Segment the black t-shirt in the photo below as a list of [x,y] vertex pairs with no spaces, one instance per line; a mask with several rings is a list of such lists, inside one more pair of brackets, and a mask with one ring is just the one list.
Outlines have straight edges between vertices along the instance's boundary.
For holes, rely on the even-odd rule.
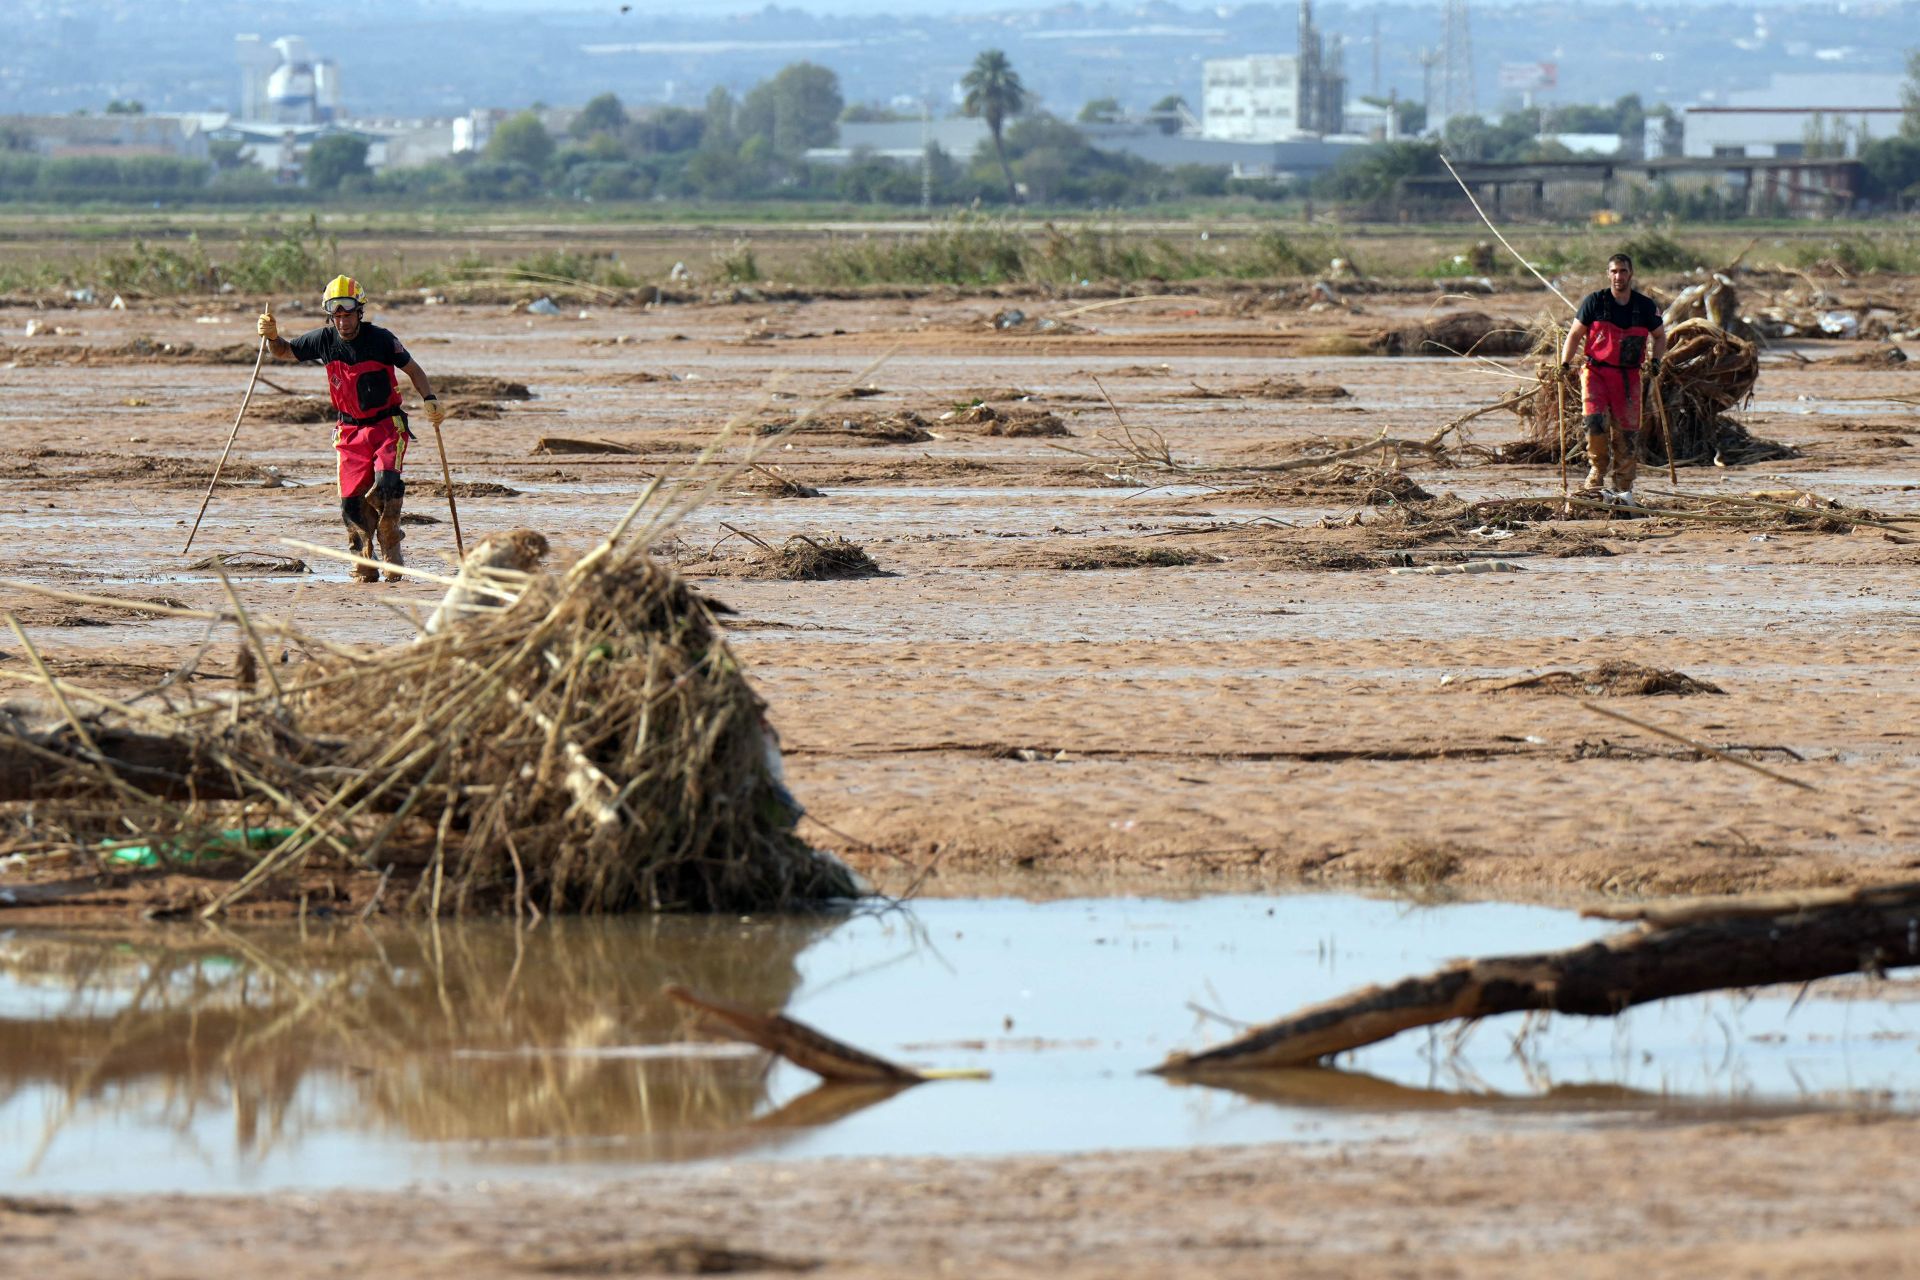
[[295,359],[302,362],[352,365],[377,362],[399,370],[411,362],[411,356],[391,331],[363,321],[352,342],[343,341],[331,324],[314,329],[289,340]]
[[1575,319],[1590,330],[1603,321],[1622,331],[1631,331],[1637,328],[1650,332],[1660,327],[1664,321],[1660,309],[1648,296],[1632,289],[1625,305],[1615,300],[1611,289],[1599,289],[1585,297]]
[[331,325],[304,333],[289,343],[296,360],[325,364],[332,403],[344,420],[360,424],[398,409],[401,399],[394,371],[411,363],[410,355],[390,331],[363,322],[351,342],[344,340]]

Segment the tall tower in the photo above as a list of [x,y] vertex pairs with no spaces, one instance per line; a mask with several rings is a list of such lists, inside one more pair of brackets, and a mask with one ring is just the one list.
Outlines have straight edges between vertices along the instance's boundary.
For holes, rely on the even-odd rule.
[[1303,133],[1327,132],[1320,119],[1321,41],[1313,25],[1311,0],[1300,0],[1298,15],[1296,101],[1295,126]]
[[1469,20],[1468,0],[1447,0],[1444,19],[1442,53],[1441,120],[1429,123],[1444,126],[1445,121],[1457,115],[1473,113],[1477,108],[1477,100]]

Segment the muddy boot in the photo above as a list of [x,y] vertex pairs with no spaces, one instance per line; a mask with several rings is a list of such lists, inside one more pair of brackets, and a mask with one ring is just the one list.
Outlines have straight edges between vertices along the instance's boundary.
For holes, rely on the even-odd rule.
[[[401,566],[405,563],[402,552],[401,545],[404,535],[400,522],[402,499],[395,497],[387,500],[380,506],[377,525],[377,534],[383,560],[392,566]],[[390,582],[400,581],[404,575],[392,568],[385,572],[385,579]]]
[[[342,517],[348,532],[348,549],[356,555],[371,557],[375,554],[374,518],[365,499],[358,497],[341,499]],[[365,564],[354,564],[351,571],[353,579],[363,582],[376,582],[379,576],[378,568]]]
[[[404,483],[400,473],[393,471],[375,471],[375,482],[369,500],[377,522],[377,534],[382,556],[390,565],[399,566],[405,564],[400,545],[404,537],[400,521],[403,504]],[[387,582],[398,582],[404,575],[389,569],[385,575]]]
[[1613,457],[1614,490],[1616,498],[1628,505],[1634,504],[1632,489],[1637,473],[1638,433],[1621,432],[1614,438]]
[[1591,465],[1583,488],[1589,491],[1603,491],[1606,486],[1610,462],[1609,436],[1604,432],[1589,432],[1587,439],[1587,450]]

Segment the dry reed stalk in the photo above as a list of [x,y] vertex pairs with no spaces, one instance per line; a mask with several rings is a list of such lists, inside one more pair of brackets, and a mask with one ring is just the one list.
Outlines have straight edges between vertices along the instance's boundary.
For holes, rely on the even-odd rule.
[[1647,732],[1682,744],[1704,755],[1744,768],[1773,780],[1807,791],[1819,791],[1814,785],[1774,771],[1719,749],[1686,735],[1654,725],[1638,718],[1604,707],[1585,699],[1579,699],[1579,705],[1597,714],[1623,722]]
[[[159,713],[90,694],[87,698],[177,748],[177,785],[187,786],[207,762],[242,792],[242,823],[293,829],[204,909],[209,916],[233,908],[279,876],[322,859],[323,870],[370,866],[376,853],[421,873],[412,902],[431,911],[765,910],[865,893],[859,878],[795,834],[800,810],[780,780],[778,753],[759,701],[702,599],[644,549],[757,459],[759,448],[741,462],[646,488],[605,538],[561,576],[410,574],[507,597],[509,603],[407,645],[374,653],[318,643],[294,627],[253,618],[234,599],[234,620],[260,651],[260,633],[283,635],[313,655],[304,678],[217,704],[194,700],[182,714]],[[0,850],[17,835],[41,848],[51,828],[69,837],[55,842],[79,854],[97,853],[101,835],[123,839],[130,829],[193,852],[229,818],[221,808],[177,811],[120,776],[31,645],[39,678],[0,672],[41,685],[62,708],[76,746],[22,739],[13,744],[60,760],[73,798],[0,814]],[[731,426],[702,455],[709,464],[731,435]],[[640,537],[625,541],[648,507],[654,508]],[[229,615],[155,608],[219,621]]]

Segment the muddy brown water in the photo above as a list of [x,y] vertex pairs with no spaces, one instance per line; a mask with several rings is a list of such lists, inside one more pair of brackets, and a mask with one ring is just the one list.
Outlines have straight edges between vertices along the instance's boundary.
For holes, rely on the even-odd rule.
[[[1493,1125],[1590,1123],[1840,1107],[1911,1110],[1920,1102],[1911,990],[1850,980],[1815,989],[1681,999],[1608,1020],[1509,1017],[1404,1036],[1342,1058],[1339,1069],[1259,1072],[1205,1086],[1141,1074],[1165,1056],[1361,985],[1426,971],[1457,955],[1576,946],[1612,928],[1562,911],[1497,904],[1423,905],[1342,894],[1179,899],[935,900],[848,915],[360,928],[331,924],[118,936],[17,929],[0,936],[0,1188],[19,1191],[144,1192],[471,1183],[506,1174],[593,1176],[658,1162],[1007,1155],[1429,1136],[1457,1139]],[[826,1085],[749,1047],[699,1036],[657,993],[666,980],[797,1017],[898,1062],[992,1073],[904,1090]]]

